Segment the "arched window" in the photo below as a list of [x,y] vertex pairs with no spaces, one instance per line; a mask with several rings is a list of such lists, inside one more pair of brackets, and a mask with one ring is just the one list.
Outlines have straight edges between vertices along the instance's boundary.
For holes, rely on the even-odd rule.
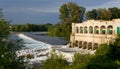
[[77,26],[76,29],[76,33],[79,33],[79,30]]
[[99,49],[98,48],[98,43],[94,43],[94,45],[93,50]]
[[111,25],[110,24],[107,28],[107,32],[108,34],[112,34],[113,32],[113,26]]
[[101,34],[106,34],[106,30],[105,26],[101,26]]
[[89,33],[93,33],[93,27],[91,25],[89,28]]
[[79,48],[82,48],[82,41],[79,41]]
[[88,45],[88,50],[91,49],[92,49],[92,42],[89,42]]
[[85,26],[84,29],[84,33],[88,33],[87,26]]
[[95,26],[94,31],[95,34],[99,34],[99,27],[97,26]]
[[78,41],[75,41],[75,47],[78,47]]
[[86,40],[83,44],[83,49],[86,49],[87,48],[87,44]]
[[80,33],[83,33],[83,27],[80,27]]

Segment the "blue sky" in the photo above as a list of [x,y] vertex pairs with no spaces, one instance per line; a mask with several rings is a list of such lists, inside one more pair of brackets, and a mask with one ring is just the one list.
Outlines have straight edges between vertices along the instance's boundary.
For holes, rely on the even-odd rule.
[[37,24],[52,23],[54,24],[60,21],[59,18],[59,10],[60,6],[64,3],[73,2],[77,3],[79,6],[83,6],[84,7],[88,10],[90,10],[94,8],[96,9],[97,8],[104,8],[115,7],[119,7],[120,9],[120,0],[0,0],[0,8],[4,9],[3,10],[4,17],[8,19],[6,20],[12,20],[12,22],[10,23],[15,24],[23,24],[28,22],[29,23]]

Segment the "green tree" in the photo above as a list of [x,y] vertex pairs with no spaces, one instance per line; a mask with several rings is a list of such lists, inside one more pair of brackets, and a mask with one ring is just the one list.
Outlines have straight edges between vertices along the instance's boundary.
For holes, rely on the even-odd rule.
[[2,10],[1,8],[0,11],[0,19],[3,17]]
[[70,3],[64,4],[62,5],[59,10],[60,12],[60,18],[63,23],[68,23],[77,22],[75,23],[82,22],[83,21],[83,17],[85,12],[85,8],[83,7],[79,7],[76,3],[68,2]]
[[111,15],[111,19],[113,19],[120,18],[120,9],[116,7],[112,7],[114,8],[108,8],[108,12],[109,11]]
[[[25,69],[26,66],[25,66],[25,62],[23,61],[23,57],[17,57],[16,53],[15,52],[16,50],[21,48],[21,44],[19,44],[19,42],[17,42],[15,43],[15,41],[14,42],[6,40],[6,41],[0,41],[0,55],[1,57],[0,57],[0,69],[2,67],[3,69]],[[17,43],[17,44],[16,44]]]
[[1,20],[0,18],[0,40],[7,37],[8,36],[10,32],[9,33],[10,29],[9,26],[10,28],[9,23],[9,22],[2,18]]
[[119,60],[120,62],[120,35],[119,33],[114,42],[111,42],[109,46],[110,46],[109,50],[109,54],[107,56],[111,57],[112,60]]
[[93,56],[89,54],[85,54],[75,53],[73,59],[73,69],[87,69],[87,65],[90,61],[92,57]]
[[98,19],[99,14],[98,11],[99,10],[93,9],[92,10],[87,12],[86,14],[86,18],[89,19],[96,19],[94,20]]
[[108,10],[104,9],[99,9],[98,12],[99,12],[99,16],[98,19],[106,20],[110,20],[111,16],[110,12]]
[[67,4],[63,4],[60,8],[59,10],[60,12],[60,18],[62,22],[65,22],[67,19],[69,15],[68,8],[67,9]]
[[48,35],[50,36],[54,36],[54,26],[52,26],[48,28]]

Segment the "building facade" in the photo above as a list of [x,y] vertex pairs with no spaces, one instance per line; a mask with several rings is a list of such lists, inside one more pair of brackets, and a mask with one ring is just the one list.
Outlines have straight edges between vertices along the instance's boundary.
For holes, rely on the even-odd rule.
[[116,35],[120,33],[120,19],[114,19],[111,21],[95,20],[89,20],[85,22],[81,23],[72,23],[72,32],[70,38],[70,46],[73,47],[77,47],[85,49],[86,49],[90,50],[88,49],[94,50],[98,48],[100,48],[98,47],[102,44],[111,42],[111,40],[115,39]]

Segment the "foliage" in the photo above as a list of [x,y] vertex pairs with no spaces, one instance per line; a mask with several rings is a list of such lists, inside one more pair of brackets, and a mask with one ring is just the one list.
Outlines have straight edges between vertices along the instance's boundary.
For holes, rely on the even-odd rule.
[[111,16],[109,11],[105,9],[99,9],[98,12],[99,10],[99,15],[98,19],[106,20],[110,20]]
[[12,31],[19,32],[33,32],[44,31],[48,31],[48,28],[52,26],[52,24],[49,24],[51,23],[36,25],[38,24],[31,24],[27,23],[23,25],[12,25]]
[[44,63],[44,68],[42,69],[65,69],[66,68],[68,64],[66,60],[65,60],[63,55],[58,56],[56,53],[51,53],[51,57],[48,58]]
[[86,12],[86,18],[89,19],[98,19],[99,14],[98,10],[94,9],[93,9],[90,11]]
[[109,57],[108,54],[110,54],[110,46],[109,46],[105,44],[104,45],[100,45],[102,46],[98,49],[97,50],[94,56],[88,64],[87,67],[89,69],[117,69],[117,63],[114,61],[110,59],[113,57]]
[[108,8],[108,12],[109,11],[111,15],[111,19],[113,19],[120,18],[120,9],[116,7],[112,7],[114,8]]
[[23,57],[17,57],[16,52],[15,54],[16,49],[15,44],[13,42],[9,41],[0,41],[0,67],[2,67],[4,69],[24,69],[25,67],[24,63],[25,64],[23,61]]
[[112,58],[111,59],[115,61],[116,60],[120,61],[120,34],[118,34],[118,35],[113,43],[110,43],[109,47],[110,45],[110,47],[108,56]]
[[9,26],[9,22],[2,18],[0,20],[0,40],[7,37],[8,36],[10,32],[9,33],[10,29]]
[[75,53],[73,59],[73,69],[86,69],[88,61],[89,63],[90,61],[92,57],[93,56],[89,54],[85,54]]
[[63,23],[68,23],[77,22],[75,23],[82,22],[83,21],[83,17],[85,12],[85,8],[83,7],[79,7],[76,3],[68,2],[70,3],[64,4],[62,5],[59,10],[60,12],[60,18]]
[[86,12],[86,15],[87,19],[92,19],[99,20],[97,19],[101,20],[99,19],[104,20],[110,20],[118,18],[120,18],[120,9],[116,7],[112,7],[114,8],[102,9],[103,8],[98,9],[94,9],[90,11]]

